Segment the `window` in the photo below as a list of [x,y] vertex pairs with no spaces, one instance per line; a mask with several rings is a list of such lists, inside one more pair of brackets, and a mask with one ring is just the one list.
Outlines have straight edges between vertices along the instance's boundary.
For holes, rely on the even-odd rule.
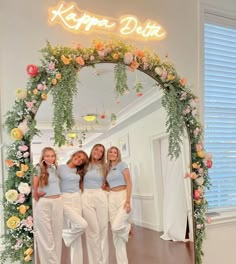
[[204,99],[205,145],[206,151],[213,153],[213,166],[209,171],[212,185],[210,190],[206,194],[209,210],[236,209],[236,21],[230,21],[235,22],[235,26],[226,26],[226,24],[220,23],[208,22],[204,24]]

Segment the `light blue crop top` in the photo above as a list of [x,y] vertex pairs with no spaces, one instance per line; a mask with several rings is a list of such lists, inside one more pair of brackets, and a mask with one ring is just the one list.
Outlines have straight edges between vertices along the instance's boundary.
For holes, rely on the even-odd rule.
[[67,165],[66,164],[64,165],[59,165],[58,170],[58,174],[60,178],[60,182],[61,192],[64,193],[70,193],[79,192],[80,189],[79,186],[80,175],[76,173],[77,169],[75,168],[71,168]]
[[88,170],[85,175],[84,178],[84,189],[96,189],[101,188],[104,182],[104,179],[102,171],[102,166],[100,165],[96,165],[92,164],[94,165],[89,165]]
[[[57,170],[55,166],[52,166],[47,169],[47,170],[49,174],[48,185],[47,185],[43,187],[38,187],[38,191],[40,191],[46,193],[44,196],[45,197],[56,195],[58,195],[61,193],[60,188],[59,181],[60,181],[58,176],[57,174]],[[40,177],[41,173],[40,172],[40,167],[38,166],[36,167],[37,171],[37,172],[35,176]]]
[[126,163],[121,161],[122,162],[120,162],[114,166],[111,167],[110,171],[109,171],[106,179],[111,189],[112,188],[119,186],[127,185],[125,180],[124,178],[123,171],[128,167]]

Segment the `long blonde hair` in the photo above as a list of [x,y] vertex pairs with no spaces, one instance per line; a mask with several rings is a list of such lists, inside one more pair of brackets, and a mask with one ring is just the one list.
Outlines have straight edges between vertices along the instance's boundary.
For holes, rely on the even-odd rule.
[[113,149],[115,149],[117,152],[117,156],[116,163],[118,163],[123,160],[121,158],[121,153],[118,147],[114,146],[111,146],[107,151],[107,173],[109,172],[112,166],[111,162],[108,158],[108,153]]
[[47,170],[48,169],[48,165],[45,163],[44,158],[46,152],[48,151],[52,151],[54,153],[55,157],[55,161],[54,165],[55,165],[57,169],[57,158],[55,150],[51,147],[45,147],[42,151],[38,166],[39,166],[40,170],[39,186],[42,187],[47,186],[48,184],[49,174]]
[[94,160],[92,156],[92,154],[95,148],[100,147],[104,148],[103,149],[103,154],[100,160],[99,159],[99,163],[101,166],[101,171],[103,176],[105,177],[106,173],[106,161],[105,156],[106,152],[105,154],[105,149],[104,145],[100,144],[95,144],[92,149],[90,153],[89,160],[89,164],[94,164]]

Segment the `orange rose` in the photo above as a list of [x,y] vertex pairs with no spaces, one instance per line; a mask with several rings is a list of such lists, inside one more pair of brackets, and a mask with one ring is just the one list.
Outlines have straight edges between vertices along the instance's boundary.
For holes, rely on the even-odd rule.
[[29,166],[25,164],[21,164],[21,171],[26,172],[29,168]]
[[54,85],[58,84],[57,83],[57,80],[56,79],[52,79],[51,83]]
[[47,94],[43,93],[41,96],[42,100],[46,100],[47,98]]
[[112,55],[112,56],[114,60],[118,60],[119,58],[119,54],[116,53]]
[[22,171],[17,171],[16,174],[16,176],[20,178],[24,176],[24,172]]
[[10,167],[14,166],[14,164],[13,160],[8,159],[4,161],[6,162],[5,163]]
[[104,46],[102,42],[99,41],[95,43],[95,49],[99,51],[103,50],[104,48]]
[[137,57],[141,58],[144,57],[144,52],[140,50],[136,52]]
[[186,78],[181,78],[180,81],[179,81],[182,86],[185,86],[186,82]]
[[22,205],[17,208],[18,209],[20,214],[25,214],[26,212],[29,208],[29,206]]
[[56,75],[56,79],[60,80],[62,76],[61,73],[57,73]]
[[37,89],[34,89],[33,92],[34,95],[37,95],[38,91]]
[[131,65],[130,63],[130,68],[133,69],[137,69],[139,67],[139,63],[136,61],[132,61]]
[[85,64],[84,59],[80,56],[78,57],[76,57],[76,61],[79,65],[83,66]]

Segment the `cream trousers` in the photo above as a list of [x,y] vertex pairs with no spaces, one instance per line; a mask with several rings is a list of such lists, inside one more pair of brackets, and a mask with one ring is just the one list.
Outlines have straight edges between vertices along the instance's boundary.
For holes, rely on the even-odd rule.
[[63,193],[62,196],[63,204],[64,222],[63,233],[62,235],[66,246],[70,248],[71,264],[74,264],[83,263],[83,255],[81,237],[88,225],[81,215],[82,215],[82,205],[81,196],[79,192],[75,193]]
[[51,198],[43,198],[42,196],[36,204],[34,212],[35,230],[36,241],[38,249],[39,254],[40,264],[59,264],[61,260],[62,237],[63,217],[63,205],[61,197],[53,199]]
[[113,240],[115,248],[116,254],[117,264],[128,264],[127,252],[126,247],[126,242],[128,241],[129,233],[131,227],[130,223],[130,219],[131,213],[127,213],[125,209],[124,208],[124,203],[125,205],[127,191],[125,190],[121,190],[123,191],[116,191],[118,192],[110,191],[109,198],[109,217],[113,236]]
[[89,264],[109,264],[109,256],[108,233],[108,196],[107,192],[106,192],[101,189],[85,189],[82,195],[83,216],[86,220],[88,224],[88,228],[86,230],[86,238],[87,248],[88,254]]

